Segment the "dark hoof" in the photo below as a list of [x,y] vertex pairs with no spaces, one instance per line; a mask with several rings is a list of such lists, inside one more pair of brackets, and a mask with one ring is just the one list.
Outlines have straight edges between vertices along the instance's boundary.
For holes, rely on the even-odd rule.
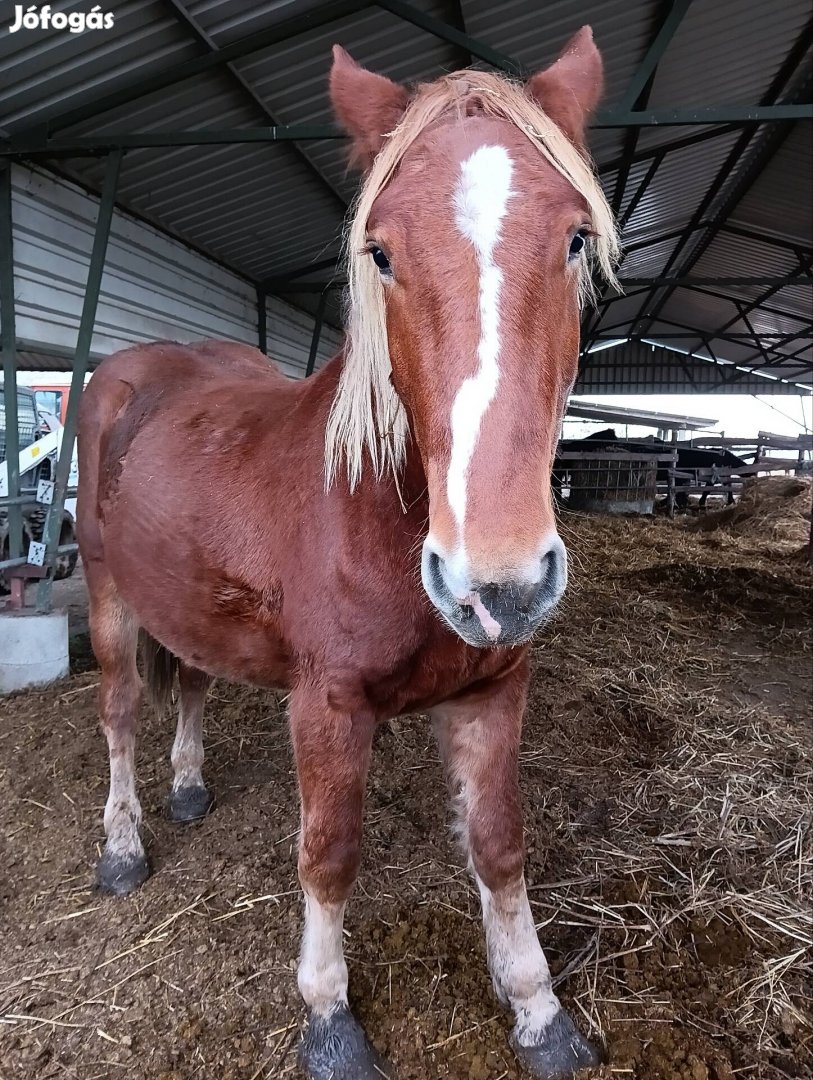
[[523,1046],[514,1038],[512,1044],[519,1059],[535,1080],[565,1080],[574,1076],[582,1069],[598,1067],[603,1061],[597,1048],[581,1035],[566,1012],[560,1009],[543,1033],[544,1041],[534,1046]]
[[189,823],[203,818],[210,812],[214,805],[214,800],[205,787],[191,786],[180,788],[171,792],[169,799],[169,814],[171,821],[178,823]]
[[300,1067],[308,1080],[396,1080],[393,1070],[376,1052],[369,1043],[362,1028],[346,1006],[341,1006],[327,1017],[320,1017],[309,1010],[308,1026],[299,1049],[298,1059]]
[[113,855],[105,848],[97,866],[96,877],[97,886],[101,891],[118,896],[125,896],[137,889],[149,877],[150,871],[146,856],[136,856],[124,857]]

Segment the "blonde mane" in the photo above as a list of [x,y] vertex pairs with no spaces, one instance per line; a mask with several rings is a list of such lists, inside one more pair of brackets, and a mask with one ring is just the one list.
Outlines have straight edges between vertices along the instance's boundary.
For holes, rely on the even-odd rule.
[[[588,247],[591,258],[609,284],[617,285],[614,269],[620,248],[614,218],[590,161],[518,84],[492,73],[466,71],[453,73],[420,87],[395,130],[388,135],[360,189],[344,239],[348,282],[348,312],[344,364],[326,428],[325,463],[327,488],[334,482],[344,457],[351,491],[359,483],[366,448],[377,478],[390,471],[397,478],[404,460],[408,428],[405,411],[390,381],[391,368],[386,328],[384,288],[378,270],[367,252],[367,222],[376,198],[388,184],[409,147],[428,126],[446,115],[465,115],[466,97],[476,96],[484,114],[508,120],[521,130],[547,161],[585,198],[591,211],[593,236]],[[580,272],[580,298],[583,303],[592,293],[588,260],[582,261]]]

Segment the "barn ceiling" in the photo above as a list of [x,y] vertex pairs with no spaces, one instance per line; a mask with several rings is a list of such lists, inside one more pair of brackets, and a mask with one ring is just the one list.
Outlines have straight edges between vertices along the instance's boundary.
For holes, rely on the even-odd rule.
[[546,66],[581,23],[591,23],[607,69],[607,99],[592,131],[591,146],[607,194],[620,219],[625,250],[620,270],[624,294],[603,293],[598,309],[584,314],[581,381],[594,392],[642,392],[641,364],[630,364],[630,349],[600,348],[614,341],[628,342],[637,358],[647,358],[652,340],[686,355],[683,360],[661,361],[645,381],[650,392],[698,390],[721,369],[732,387],[763,387],[762,393],[813,386],[813,216],[809,199],[813,180],[813,21],[808,0],[769,5],[760,0],[592,0],[575,9],[571,1],[487,0],[267,0],[249,5],[223,0],[132,0],[117,7],[113,29],[82,34],[27,29],[0,37],[0,154],[39,161],[95,191],[101,190],[108,148],[125,147],[117,203],[209,254],[256,283],[336,322],[341,318],[335,270],[343,217],[356,189],[341,140],[335,137],[326,93],[331,44],[339,41],[363,64],[400,81],[420,81],[461,66],[486,66],[521,74]]

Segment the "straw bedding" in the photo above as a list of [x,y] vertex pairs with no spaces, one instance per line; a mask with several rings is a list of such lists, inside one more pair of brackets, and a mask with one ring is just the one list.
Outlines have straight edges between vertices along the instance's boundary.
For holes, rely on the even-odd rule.
[[[530,897],[561,996],[583,1028],[606,1042],[611,1062],[597,1074],[604,1080],[774,1080],[812,1077],[813,797],[810,618],[813,576],[803,563],[787,559],[771,525],[755,512],[707,532],[663,520],[613,520],[566,515],[561,526],[572,555],[573,581],[561,610],[534,647],[534,677],[522,755]],[[80,648],[73,677],[57,687],[4,701],[0,715],[0,941],[0,1077],[252,1080],[293,1075],[301,1010],[294,977],[301,914],[294,855],[297,824],[295,780],[284,724],[284,701],[274,695],[217,684],[210,697],[206,765],[219,805],[202,825],[182,831],[163,818],[171,733],[144,712],[138,776],[154,875],[135,898],[117,903],[91,891],[106,788],[106,755],[95,717],[96,668]],[[438,755],[424,718],[407,716],[385,725],[378,738],[369,791],[364,871],[348,915],[346,942],[353,1004],[377,1046],[397,1064],[401,1080],[518,1080],[507,1040],[510,1021],[495,1001],[485,969],[477,900],[451,834]],[[803,495],[775,495],[784,507]]]

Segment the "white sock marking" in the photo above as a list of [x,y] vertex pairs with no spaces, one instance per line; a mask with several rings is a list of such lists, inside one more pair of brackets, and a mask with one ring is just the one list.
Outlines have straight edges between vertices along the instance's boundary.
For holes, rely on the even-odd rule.
[[544,1041],[543,1032],[562,1007],[553,991],[549,968],[536,931],[523,876],[513,883],[497,891],[489,890],[476,871],[470,846],[468,821],[475,795],[467,775],[482,751],[480,728],[481,720],[459,726],[454,734],[444,735],[443,712],[439,712],[438,730],[441,752],[447,765],[454,788],[456,828],[480,893],[489,968],[496,994],[502,1003],[510,1005],[516,1017],[514,1035],[521,1046],[538,1045]]
[[135,786],[135,738],[132,730],[123,735],[108,730],[108,740],[110,752],[110,786],[104,814],[104,823],[106,838],[106,848],[114,855],[124,858],[143,856],[143,848],[139,835],[139,828],[141,820],[141,809]]
[[451,412],[452,447],[447,478],[447,497],[457,522],[461,540],[467,500],[467,471],[478,438],[483,416],[495,395],[499,379],[500,325],[499,307],[502,273],[494,260],[494,250],[500,236],[501,224],[511,194],[512,163],[507,150],[500,146],[482,146],[461,164],[461,178],[454,197],[457,226],[475,247],[480,270],[479,293],[480,339],[478,350],[479,369],[475,375],[464,380],[455,398]]
[[475,874],[481,897],[489,965],[496,992],[501,1001],[510,1003],[516,1018],[515,1037],[521,1046],[539,1045],[544,1030],[561,1007],[553,992],[549,968],[538,938],[528,900],[524,880],[493,894]]
[[186,691],[181,693],[176,734],[171,753],[174,775],[172,787],[173,791],[191,787],[204,787],[202,768],[204,759],[203,736],[203,714],[206,692]]
[[305,892],[305,922],[298,973],[298,983],[301,994],[307,1005],[320,1015],[327,1016],[342,1004],[347,1004],[348,973],[343,952],[342,930],[345,903],[331,903],[323,904]]

